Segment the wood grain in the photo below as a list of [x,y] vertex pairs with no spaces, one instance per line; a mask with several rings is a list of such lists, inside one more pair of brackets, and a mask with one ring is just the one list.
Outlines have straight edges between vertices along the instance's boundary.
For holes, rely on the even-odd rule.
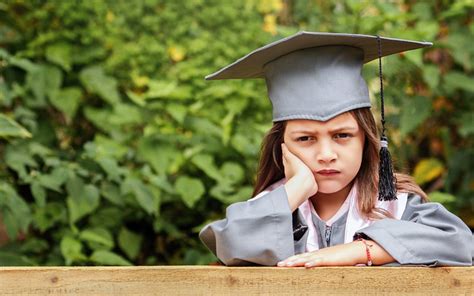
[[474,283],[474,267],[439,267],[435,268],[421,267],[320,267],[311,269],[299,268],[253,267],[197,266],[137,266],[133,267],[0,267],[0,295],[231,295],[235,294],[242,295],[312,295],[316,293],[344,295],[368,294],[373,295],[473,295]]

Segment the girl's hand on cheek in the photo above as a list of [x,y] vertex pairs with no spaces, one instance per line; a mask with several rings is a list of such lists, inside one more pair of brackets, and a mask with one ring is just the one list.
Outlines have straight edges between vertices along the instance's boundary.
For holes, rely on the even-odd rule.
[[312,171],[310,169],[305,163],[289,150],[285,143],[282,143],[283,164],[284,166],[285,175],[287,182],[296,180],[301,185],[300,190],[306,191],[306,199],[317,193],[318,189],[318,186]]

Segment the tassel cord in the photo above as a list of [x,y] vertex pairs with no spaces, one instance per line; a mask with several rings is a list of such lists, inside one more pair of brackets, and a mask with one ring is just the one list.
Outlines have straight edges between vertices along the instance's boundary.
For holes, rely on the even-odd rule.
[[381,58],[382,54],[381,47],[381,38],[377,35],[378,50],[379,70],[380,87],[381,97],[381,115],[382,127],[381,146],[380,153],[379,176],[379,195],[378,199],[382,201],[389,201],[397,199],[396,194],[396,180],[393,174],[393,170],[390,152],[389,153],[388,146],[388,140],[385,134],[385,125],[384,102],[383,79]]

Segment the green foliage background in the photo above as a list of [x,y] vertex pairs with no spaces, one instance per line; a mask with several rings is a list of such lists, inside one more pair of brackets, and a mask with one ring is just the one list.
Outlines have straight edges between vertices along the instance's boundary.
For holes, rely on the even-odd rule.
[[[197,234],[204,224],[223,217],[228,204],[250,198],[262,136],[271,126],[271,109],[262,80],[204,81],[203,77],[260,46],[301,30],[362,33],[435,42],[434,47],[384,58],[384,69],[391,151],[398,169],[413,174],[434,201],[440,201],[474,228],[473,173],[473,101],[474,29],[472,1],[343,1],[253,0],[231,1],[205,0],[174,1],[154,0],[130,1],[35,1],[9,0],[0,3],[0,214],[8,239],[0,249],[0,265],[83,265],[206,264],[216,260],[199,241]],[[378,87],[376,63],[370,63],[363,69],[377,110]]]

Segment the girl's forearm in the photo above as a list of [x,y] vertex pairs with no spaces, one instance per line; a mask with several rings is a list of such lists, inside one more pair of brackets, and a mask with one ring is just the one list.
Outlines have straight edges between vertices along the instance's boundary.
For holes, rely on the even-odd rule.
[[[393,262],[396,262],[396,260],[378,244],[374,241],[370,240],[366,240],[370,253],[373,265],[381,265]],[[361,241],[353,241],[352,243],[356,245],[357,249],[357,264],[367,264],[368,261],[366,249],[366,245]]]

